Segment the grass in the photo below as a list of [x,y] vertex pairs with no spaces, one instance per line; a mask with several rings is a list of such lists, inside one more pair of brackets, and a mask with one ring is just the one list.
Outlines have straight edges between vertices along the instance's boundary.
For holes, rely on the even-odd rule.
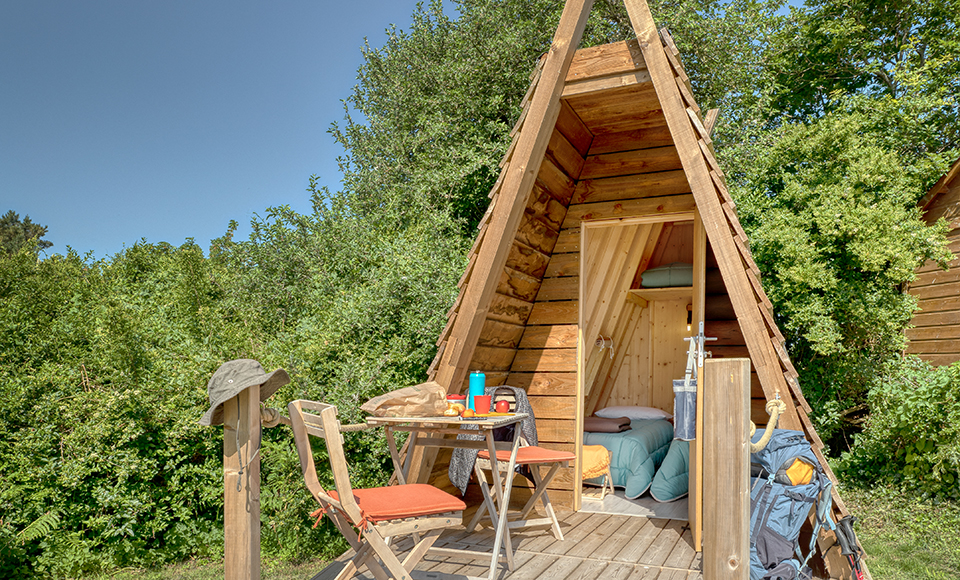
[[[151,570],[133,569],[122,569],[106,575],[91,577],[91,580],[224,580],[224,567],[222,561],[199,560]],[[310,580],[326,566],[327,562],[321,558],[303,563],[295,564],[273,561],[266,561],[262,563],[261,572],[261,580]]]
[[953,502],[938,502],[926,500],[888,488],[865,490],[844,488],[841,493],[848,508],[858,519],[855,530],[867,554],[866,563],[875,580],[916,580],[920,579],[943,580],[960,578],[960,504]]

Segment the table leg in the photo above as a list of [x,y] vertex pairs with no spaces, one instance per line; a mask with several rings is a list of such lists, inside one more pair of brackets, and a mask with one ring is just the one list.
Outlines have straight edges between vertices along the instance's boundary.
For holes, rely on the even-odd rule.
[[514,477],[514,471],[519,441],[520,430],[518,425],[514,432],[514,439],[512,445],[511,455],[505,475],[505,483],[501,489],[498,462],[495,443],[491,429],[487,431],[486,438],[491,460],[491,469],[494,488],[496,493],[499,510],[494,541],[493,554],[488,580],[493,580],[496,575],[500,547],[502,542],[505,548],[507,564],[510,571],[514,570],[512,543],[508,523],[508,505]]
[[392,461],[394,465],[397,480],[400,485],[404,485],[406,481],[401,459],[396,444],[395,435],[393,429],[388,425],[385,429],[385,435]]
[[[406,447],[407,447],[407,453],[405,459],[402,475],[405,481],[409,481],[409,476],[414,454],[416,449],[416,443],[418,432],[413,430],[409,435]],[[413,484],[417,482],[409,482]]]

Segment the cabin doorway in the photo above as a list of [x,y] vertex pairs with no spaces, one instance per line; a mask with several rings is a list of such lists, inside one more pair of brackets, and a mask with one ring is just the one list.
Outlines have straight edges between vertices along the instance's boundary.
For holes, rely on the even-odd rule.
[[[583,431],[586,419],[613,407],[673,413],[673,380],[683,378],[687,363],[687,338],[696,333],[703,316],[703,293],[706,243],[699,217],[694,211],[582,223],[579,313],[577,455],[583,457],[583,446],[598,442],[618,447],[617,434],[599,437]],[[625,486],[621,476],[614,495],[598,500],[600,488],[578,479],[575,509],[696,521],[696,469],[691,467],[692,499],[683,498],[672,502],[657,502],[646,489],[636,497],[638,484]],[[696,442],[690,442],[691,466],[697,458]],[[655,438],[662,444],[665,428],[659,424]],[[626,457],[614,457],[615,466],[622,463]],[[672,438],[672,427],[668,427],[667,446]],[[634,433],[633,437],[644,438],[646,434]]]

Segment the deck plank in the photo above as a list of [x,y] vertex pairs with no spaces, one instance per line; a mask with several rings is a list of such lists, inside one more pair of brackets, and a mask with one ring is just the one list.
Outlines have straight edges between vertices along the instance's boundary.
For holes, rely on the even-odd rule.
[[630,516],[610,516],[612,517],[603,518],[587,536],[566,551],[566,556],[585,558],[596,558],[595,552],[608,541],[628,520]]
[[589,514],[588,518],[582,522],[568,534],[564,534],[564,541],[557,541],[540,551],[551,554],[565,554],[596,532],[598,527],[601,526],[613,516],[603,514]]
[[644,525],[630,541],[614,556],[613,560],[621,562],[636,563],[640,560],[646,550],[654,540],[667,523],[667,520],[660,520],[646,519]]
[[696,551],[693,547],[693,540],[692,533],[689,527],[685,527],[679,540],[664,562],[664,567],[675,568],[687,570],[692,569],[691,565],[696,555]]
[[518,567],[508,576],[509,580],[536,580],[557,560],[557,556],[537,553],[522,565]]
[[661,569],[658,567],[646,567],[638,565],[634,567],[634,572],[629,576],[627,580],[659,580],[660,573]]
[[662,566],[680,539],[682,532],[685,523],[674,520],[665,520],[666,524],[641,557],[638,563],[640,564],[654,566]]
[[610,579],[606,572],[609,563],[601,560],[595,560],[589,559],[587,560],[581,560],[579,565],[566,577],[570,580],[598,580],[602,579],[607,580]]
[[541,574],[540,578],[568,578],[571,574],[583,561],[582,559],[558,555],[554,563]]
[[610,562],[605,569],[603,576],[604,580],[626,580],[634,571],[635,565],[624,563]]
[[612,561],[615,555],[619,553],[629,541],[633,539],[639,531],[648,521],[646,518],[632,517],[627,517],[626,522],[615,532],[610,537],[608,541],[597,549],[593,557],[607,561]]

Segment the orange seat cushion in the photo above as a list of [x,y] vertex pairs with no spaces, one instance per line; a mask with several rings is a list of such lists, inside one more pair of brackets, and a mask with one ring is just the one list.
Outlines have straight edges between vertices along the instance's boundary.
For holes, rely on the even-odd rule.
[[[428,484],[409,484],[395,486],[358,489],[353,489],[353,495],[368,520],[376,523],[382,521],[432,515],[448,512],[463,511],[466,506],[464,502],[454,496]],[[334,489],[327,493],[334,499],[339,501],[339,495]]]
[[[569,452],[552,450],[537,446],[518,447],[516,463],[520,465],[527,464],[551,463],[575,460],[575,455]],[[497,453],[497,460],[505,462],[509,461],[511,453],[507,450],[499,450]],[[488,450],[480,450],[478,456],[479,458],[489,460],[490,456]]]

